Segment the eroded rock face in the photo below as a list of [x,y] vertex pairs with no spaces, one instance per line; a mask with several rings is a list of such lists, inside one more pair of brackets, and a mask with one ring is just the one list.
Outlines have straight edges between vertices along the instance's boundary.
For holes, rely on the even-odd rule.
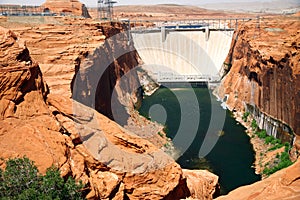
[[0,121],[0,135],[1,139],[0,143],[1,157],[6,158],[27,155],[30,159],[35,160],[41,172],[45,172],[46,168],[54,164],[60,167],[65,163],[67,159],[65,155],[66,151],[65,138],[60,132],[60,126],[51,113],[45,103],[45,99],[47,91],[46,86],[42,78],[42,75],[38,65],[31,58],[27,49],[22,41],[18,39],[14,33],[1,27],[0,32],[1,41],[0,84],[0,108],[1,112]]
[[[57,100],[63,105],[66,100],[72,97],[78,101],[90,107],[94,108],[98,111],[121,124],[141,137],[151,141],[161,148],[166,142],[166,138],[162,138],[156,133],[161,132],[164,127],[156,125],[141,117],[134,111],[134,107],[140,105],[142,91],[138,89],[140,85],[135,68],[138,66],[139,58],[131,43],[128,43],[128,34],[124,31],[125,27],[119,23],[101,23],[88,19],[66,18],[55,18],[56,22],[53,24],[45,24],[28,28],[20,26],[13,27],[14,32],[26,40],[26,44],[33,58],[38,62],[44,78],[52,94],[62,97]],[[115,88],[114,101],[111,101],[111,97]],[[127,74],[121,81],[120,76]],[[73,92],[73,88],[77,88],[77,92]],[[114,114],[111,107],[115,107]],[[6,26],[12,27],[11,23]]]
[[[21,157],[25,155],[34,161],[41,172],[45,173],[46,169],[54,165],[60,169],[62,176],[72,176],[78,180],[82,180],[89,188],[86,192],[87,198],[116,199],[128,198],[133,199],[161,199],[170,196],[178,198],[187,197],[186,193],[178,193],[182,188],[181,184],[184,180],[181,169],[175,161],[165,154],[150,142],[137,136],[103,115],[88,107],[76,101],[72,101],[68,93],[71,89],[65,90],[65,94],[60,90],[56,90],[55,83],[53,74],[69,77],[69,88],[73,78],[68,71],[55,72],[57,60],[51,61],[47,60],[46,79],[52,83],[48,89],[40,69],[30,56],[30,52],[21,40],[12,32],[1,28],[0,79],[0,100],[1,104],[0,129],[0,157],[5,159],[13,157]],[[42,59],[43,55],[34,50],[36,58]],[[24,30],[18,34],[26,34]],[[32,49],[37,48],[31,45]],[[70,58],[65,57],[65,61]],[[0,164],[3,166],[3,160]]]
[[300,190],[299,192],[300,184],[300,161],[299,159],[295,164],[272,175],[268,178],[258,182],[251,185],[241,187],[232,191],[228,195],[217,198],[217,200],[230,200],[234,199],[245,200],[268,200],[291,199],[295,200],[300,198]]
[[46,1],[42,6],[46,8],[44,9],[48,9],[52,12],[60,14],[61,13],[71,14],[73,15],[82,16],[87,18],[91,18],[90,17],[89,13],[85,5],[80,2],[81,1],[75,0],[46,0]]
[[261,19],[259,24],[255,21],[251,21],[241,25],[234,38],[231,49],[226,62],[231,67],[229,72],[223,80],[219,92],[220,96],[223,98],[228,95],[226,103],[231,110],[243,111],[246,104],[256,106],[262,112],[289,125],[296,134],[300,134],[300,105],[298,100],[300,99],[300,67],[299,62],[300,56],[299,51],[300,43],[299,45],[300,36],[299,32],[300,26],[298,19],[291,17],[283,17],[279,19]]
[[[141,102],[141,90],[138,90],[140,84],[136,72],[132,69],[138,66],[139,58],[132,45],[128,45],[128,36],[124,29],[125,27],[118,23],[101,23],[86,19],[61,18],[63,19],[57,19],[57,24],[48,24],[28,29],[23,27],[15,28],[13,30],[26,40],[27,46],[31,53],[33,58],[39,63],[41,70],[52,94],[60,95],[66,98],[72,98],[86,105],[95,109],[113,120],[114,118],[111,106],[118,108],[115,113],[120,115],[119,120],[124,118],[127,120],[129,116],[128,112],[123,108],[124,106],[132,108]],[[121,76],[132,71],[128,77],[123,79],[122,84],[117,84],[120,80]],[[114,88],[116,92],[112,102],[111,100]],[[120,120],[117,122],[121,124],[127,123]]]
[[189,170],[183,169],[183,172],[184,176],[187,180],[187,187],[188,187],[191,194],[191,198],[195,199],[210,200],[217,196],[219,196],[218,176],[209,172],[206,170]]
[[[241,116],[244,111],[246,104],[257,107],[263,114],[289,125],[296,134],[296,138],[293,149],[290,153],[291,157],[296,160],[299,154],[300,114],[300,105],[298,100],[300,99],[300,67],[299,62],[300,58],[299,49],[300,45],[299,41],[300,37],[299,32],[300,25],[297,18],[290,17],[261,19],[260,23],[252,20],[241,25],[235,34],[229,54],[225,62],[229,67],[229,72],[224,78],[218,92],[221,98],[225,98],[229,109],[237,111]],[[248,186],[241,187],[217,199],[259,199],[299,199],[300,195],[299,166],[299,158],[296,163],[288,168],[280,171],[263,180]]]

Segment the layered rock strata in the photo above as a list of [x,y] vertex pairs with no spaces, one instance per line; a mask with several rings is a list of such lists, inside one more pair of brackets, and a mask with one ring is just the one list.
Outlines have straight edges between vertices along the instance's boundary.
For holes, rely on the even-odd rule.
[[[222,82],[219,92],[220,97],[225,99],[229,109],[239,111],[242,113],[247,110],[253,113],[260,127],[267,129],[268,133],[282,139],[282,140],[291,142],[290,133],[300,134],[300,105],[298,101],[300,98],[300,67],[299,63],[300,57],[299,51],[300,43],[300,36],[299,31],[300,25],[297,18],[293,17],[283,17],[279,19],[271,18],[253,20],[240,25],[239,29],[236,31],[230,52],[225,62],[229,70]],[[275,126],[276,130],[272,130]]]
[[[53,94],[48,90],[38,65],[31,58],[28,50],[13,32],[1,28],[1,100],[1,127],[0,131],[1,141],[0,145],[2,158],[19,157],[25,155],[34,160],[41,172],[44,173],[46,169],[52,165],[57,166],[61,171],[63,176],[71,175],[88,186],[87,197],[92,198],[110,199],[124,197],[132,199],[145,198],[160,199],[172,193],[183,178],[181,169],[173,160],[149,142],[134,135],[99,113],[89,112],[91,109],[77,102],[73,102],[69,99]],[[122,155],[111,152],[110,145],[117,149]],[[74,105],[80,108],[75,116],[73,111]],[[96,120],[98,125],[91,124]],[[85,133],[81,137],[78,133]],[[127,160],[128,164],[123,164]]]
[[[13,30],[25,40],[32,57],[38,62],[46,82],[52,94],[68,99],[72,97],[78,101],[88,106],[93,108],[139,135],[139,136],[147,139],[162,147],[168,142],[166,137],[162,138],[157,133],[162,131],[163,127],[152,123],[139,116],[138,113],[133,111],[134,107],[139,105],[141,101],[141,90],[138,89],[140,85],[135,68],[138,66],[139,58],[132,45],[128,45],[128,35],[126,31],[126,27],[118,23],[103,23],[95,22],[89,19],[79,19],[66,17],[62,18],[56,16],[54,22],[28,28],[22,24],[3,24]],[[75,87],[80,92],[72,92]]]
[[[284,141],[291,142],[294,146],[290,152],[290,156],[296,163],[289,167],[278,172],[263,180],[248,186],[241,187],[218,199],[299,199],[300,195],[299,188],[300,184],[299,179],[300,174],[299,167],[299,157],[300,111],[300,105],[298,100],[300,99],[300,67],[299,63],[300,57],[299,51],[300,43],[300,36],[299,31],[300,25],[297,18],[293,16],[285,17],[277,17],[274,18],[251,20],[243,24],[239,24],[239,28],[236,32],[233,40],[231,49],[224,64],[228,71],[227,75],[223,79],[220,87],[218,91],[219,96],[225,101],[229,109],[236,112],[236,116],[240,119],[244,112],[249,111],[257,122],[260,128],[266,129],[269,135],[272,135]],[[267,160],[273,159],[275,152],[262,153],[257,158],[262,157]],[[260,140],[254,145],[258,151],[262,146],[258,144],[264,142]],[[261,150],[261,152],[266,152],[268,150]],[[276,151],[283,151],[283,148]]]

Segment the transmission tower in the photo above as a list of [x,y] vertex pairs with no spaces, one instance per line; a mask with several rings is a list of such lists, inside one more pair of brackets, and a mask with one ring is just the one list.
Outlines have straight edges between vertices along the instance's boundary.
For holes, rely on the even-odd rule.
[[98,0],[98,16],[100,20],[107,20],[111,21],[113,17],[113,5],[118,2],[111,0]]

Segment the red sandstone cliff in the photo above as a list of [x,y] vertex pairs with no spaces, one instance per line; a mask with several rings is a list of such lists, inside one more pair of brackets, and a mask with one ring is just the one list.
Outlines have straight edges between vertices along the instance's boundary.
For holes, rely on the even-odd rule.
[[300,33],[299,35],[300,26],[299,19],[294,17],[283,17],[277,18],[260,19],[260,21],[254,20],[241,24],[235,34],[230,52],[225,62],[230,68],[228,73],[224,78],[218,93],[223,98],[228,95],[226,103],[231,110],[243,111],[246,104],[257,106],[261,112],[273,118],[288,124],[296,134],[300,135],[300,106],[299,102],[300,96],[300,67],[299,63],[300,57],[299,49],[300,45]]
[[47,10],[49,9],[50,12],[56,13],[58,14],[63,13],[68,14],[90,18],[89,12],[88,11],[85,5],[80,2],[81,1],[75,0],[46,0],[46,1],[42,6]]
[[66,162],[67,158],[65,157],[66,149],[64,136],[59,133],[60,128],[47,106],[45,101],[47,90],[46,85],[43,80],[42,75],[37,63],[32,60],[27,49],[22,41],[18,40],[14,33],[2,28],[0,30],[1,40],[0,85],[0,115],[0,135],[1,139],[0,143],[1,157],[4,158],[20,156],[27,152],[30,152],[29,157],[37,162],[38,167],[44,172],[47,167],[55,163],[60,167]]
[[[86,184],[86,190],[87,198],[116,199],[142,199],[177,199],[189,196],[191,192],[193,196],[200,195],[197,189],[188,189],[185,176],[177,163],[150,142],[135,135],[108,118],[88,107],[89,103],[84,102],[72,101],[72,81],[79,72],[88,75],[79,78],[87,93],[91,90],[92,85],[85,81],[84,77],[92,78],[96,66],[103,66],[92,64],[104,61],[97,58],[102,51],[107,51],[106,56],[112,56],[114,51],[127,44],[126,40],[116,43],[105,43],[104,39],[119,33],[123,28],[118,24],[107,24],[101,26],[97,23],[80,19],[59,18],[64,25],[55,25],[51,24],[34,27],[18,26],[14,27],[15,33],[1,28],[0,33],[1,42],[0,65],[0,157],[5,159],[13,157],[21,157],[25,155],[35,161],[40,171],[43,172],[53,164],[61,170],[62,176],[72,176]],[[109,72],[103,76],[105,80],[98,85],[97,95],[104,96],[111,93],[111,89],[123,73],[135,67],[137,60],[136,52],[130,51],[108,65]],[[210,176],[207,171],[201,176],[197,174],[193,177],[206,177],[197,182],[206,193],[205,198],[211,199],[217,183],[217,176]],[[122,88],[118,95],[127,97],[135,95]],[[121,102],[129,105],[135,102],[131,97]],[[135,79],[126,86],[134,88],[137,83]],[[117,147],[117,151],[111,151],[111,146]],[[26,46],[20,38],[26,38]],[[13,23],[7,23],[6,26],[13,27]],[[82,29],[79,33],[74,27]],[[39,65],[32,60],[38,60]],[[93,37],[87,37],[89,33]],[[107,83],[111,84],[108,88]]]
[[[300,59],[299,49],[300,45],[300,26],[299,19],[293,16],[287,17],[277,17],[275,18],[253,20],[240,24],[238,29],[235,33],[232,43],[231,49],[225,62],[228,68],[228,73],[223,79],[220,88],[217,90],[220,97],[225,99],[229,109],[237,111],[242,115],[247,105],[254,106],[259,109],[261,115],[268,116],[290,126],[296,135],[293,152],[294,160],[299,154],[300,116],[300,67],[299,63]],[[263,180],[248,186],[241,187],[218,199],[299,199],[300,195],[299,189],[300,185],[299,179],[300,175],[299,158],[296,163],[289,167],[278,172]],[[279,129],[277,136],[282,139],[287,139],[283,131]],[[267,156],[267,153],[262,156]]]
[[[46,168],[54,165],[60,168],[63,176],[71,175],[78,180],[82,180],[88,187],[88,193],[87,198],[97,197],[103,199],[111,198],[120,199],[127,197],[132,199],[143,198],[159,199],[172,194],[182,178],[182,172],[179,166],[170,158],[149,142],[132,134],[104,116],[96,113],[93,118],[97,120],[101,126],[87,128],[86,119],[90,109],[77,102],[76,106],[81,106],[81,113],[74,116],[71,99],[56,95],[47,90],[39,67],[31,58],[28,50],[13,32],[1,28],[1,40],[0,99],[1,103],[0,138],[1,158],[19,157],[25,155],[34,160],[41,172],[45,172]],[[96,159],[93,150],[99,146],[86,147],[99,140],[100,134],[104,134],[107,142],[115,145],[124,151],[133,152],[137,160],[132,158],[128,161],[134,165],[132,171],[143,168],[138,164],[133,164],[137,162],[144,162],[145,173],[137,173],[122,171],[117,171],[118,167],[122,167],[124,162],[120,160],[109,152],[105,152],[106,146],[101,149],[95,149],[96,153],[104,151],[101,155],[110,157],[114,163],[114,169]],[[84,128],[87,135],[91,131],[94,135],[83,141],[77,133]],[[152,154],[156,152],[162,156],[152,159]],[[141,155],[145,160],[139,160]],[[148,165],[150,160],[152,165]]]

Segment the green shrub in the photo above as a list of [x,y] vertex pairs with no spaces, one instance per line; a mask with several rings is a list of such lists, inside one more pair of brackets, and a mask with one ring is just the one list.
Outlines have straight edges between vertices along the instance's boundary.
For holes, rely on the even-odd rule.
[[268,149],[268,151],[272,151],[280,148],[284,146],[283,144],[276,144],[276,145],[271,147],[271,148]]
[[258,126],[256,121],[254,118],[251,123],[252,130],[255,130],[253,131],[257,130]]
[[76,184],[74,180],[70,177],[65,181],[60,175],[59,170],[53,167],[49,168],[44,176],[38,173],[37,167],[28,158],[24,157],[25,158],[21,158],[9,159],[6,163],[6,167],[5,171],[0,170],[0,199],[50,199],[64,199],[71,200],[84,199],[81,190],[84,186],[81,184]]
[[281,160],[286,161],[287,160],[291,160],[289,158],[289,154],[286,152],[282,152],[281,156],[280,157]]
[[285,152],[288,152],[289,151],[291,147],[289,143],[287,142],[284,143],[285,148]]
[[160,132],[158,132],[158,134],[160,137],[164,137],[164,135]]
[[248,111],[244,113],[242,117],[242,120],[245,122],[247,122],[248,117],[250,114]]
[[287,152],[282,152],[280,156],[277,153],[276,158],[280,159],[279,163],[275,166],[271,168],[267,168],[267,167],[263,170],[263,174],[268,175],[270,175],[276,172],[277,171],[287,167],[293,164],[294,163],[290,160],[289,155]]
[[165,142],[164,147],[169,148],[172,146],[168,143],[166,143]]
[[262,131],[257,132],[258,137],[262,139],[266,138],[267,136],[267,134],[265,130],[260,130]]
[[272,141],[271,142],[272,145],[278,144],[281,144],[281,140],[279,139],[275,139]]
[[265,142],[266,144],[270,144],[271,143],[272,145],[272,141],[273,143],[276,139],[272,136],[268,136],[265,138]]

